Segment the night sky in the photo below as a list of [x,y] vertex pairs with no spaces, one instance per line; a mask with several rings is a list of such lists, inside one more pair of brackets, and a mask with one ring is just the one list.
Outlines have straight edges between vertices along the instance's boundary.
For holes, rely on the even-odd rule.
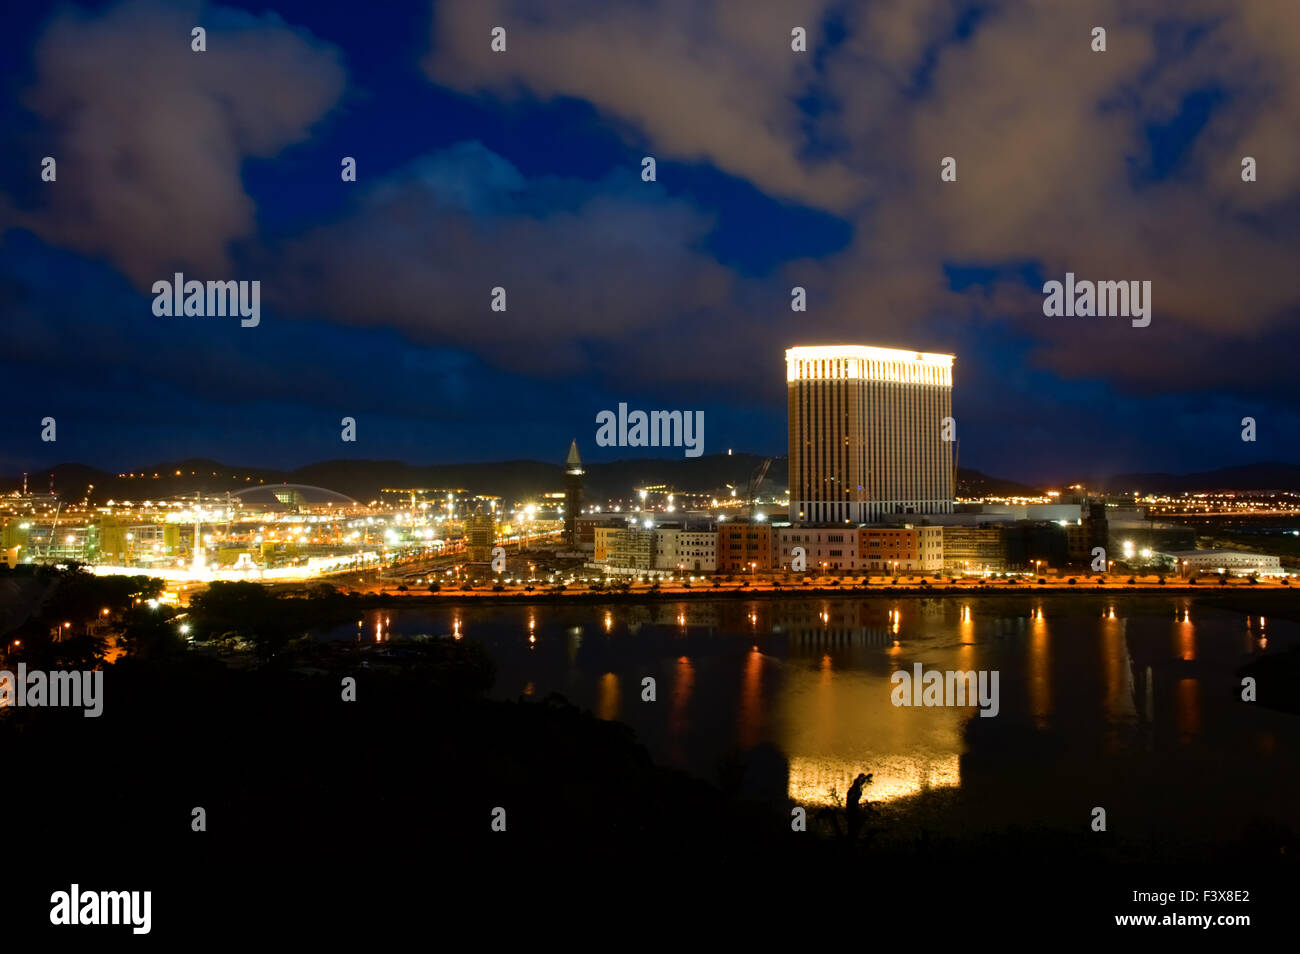
[[[954,403],[962,464],[1011,479],[1044,480],[1135,470],[1193,471],[1266,460],[1296,461],[1300,286],[1300,5],[1279,0],[1045,2],[756,2],[752,0],[492,0],[364,4],[298,0],[213,5],[142,0],[123,4],[7,4],[0,16],[0,309],[4,395],[0,472],[15,473],[69,460],[120,470],[185,456],[278,467],[346,456],[434,463],[530,457],[560,462],[575,436],[588,461],[653,452],[594,446],[596,412],[618,406],[705,411],[705,452],[786,453],[783,349],[796,344],[867,344],[956,354]],[[261,281],[261,325],[243,329],[236,318],[155,317],[150,286],[178,271],[194,279]],[[1042,283],[1070,271],[1081,279],[1152,281],[1152,321],[1044,317]],[[790,311],[791,286],[808,288],[808,312]],[[790,51],[793,26],[808,29],[809,52]],[[358,182],[341,182],[341,157],[356,157]],[[507,52],[490,51],[491,27],[507,28]],[[41,420],[57,419],[57,445],[40,442]],[[191,52],[190,29],[205,26],[208,52]],[[957,182],[940,182],[942,157],[957,158]],[[57,182],[41,182],[41,157],[57,158]],[[356,418],[358,441],[341,442],[341,417]],[[1258,181],[1242,182],[1241,157],[1257,159]],[[657,182],[641,181],[642,156],[656,157]],[[488,307],[496,285],[507,288],[508,312]],[[1092,52],[1092,27],[1107,28],[1107,52]],[[1257,442],[1240,439],[1245,416],[1257,420]]]

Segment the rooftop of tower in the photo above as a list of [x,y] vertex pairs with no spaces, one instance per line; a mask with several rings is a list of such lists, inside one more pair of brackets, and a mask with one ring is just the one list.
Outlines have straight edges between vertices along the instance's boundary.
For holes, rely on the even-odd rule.
[[[950,384],[954,355],[857,345],[795,346],[786,351],[787,381],[829,378],[881,378],[887,380]],[[824,365],[820,362],[843,362],[843,364]]]
[[918,352],[909,350],[857,345],[828,345],[824,346],[797,346],[786,350],[786,360],[820,360],[845,358],[880,361],[914,361],[951,367],[955,356],[950,354]]
[[565,463],[566,471],[570,473],[581,473],[582,469],[582,464],[575,438],[571,444]]

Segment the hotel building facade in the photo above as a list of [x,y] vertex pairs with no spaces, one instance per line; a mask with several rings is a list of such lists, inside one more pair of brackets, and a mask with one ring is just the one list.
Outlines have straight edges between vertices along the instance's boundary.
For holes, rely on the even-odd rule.
[[906,515],[951,513],[954,495],[953,441],[943,439],[943,420],[951,417],[953,356],[862,346],[794,347],[786,351],[789,435],[790,521],[797,524],[864,523],[898,520]]

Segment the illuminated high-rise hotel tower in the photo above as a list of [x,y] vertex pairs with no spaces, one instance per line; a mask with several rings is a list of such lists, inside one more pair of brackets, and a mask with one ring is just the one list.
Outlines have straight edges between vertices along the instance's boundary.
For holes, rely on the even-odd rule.
[[793,347],[786,352],[788,398],[790,518],[795,523],[862,523],[890,519],[895,515],[949,513],[952,509],[954,485],[953,456],[952,428],[945,436],[944,419],[951,417],[952,356],[863,346]]

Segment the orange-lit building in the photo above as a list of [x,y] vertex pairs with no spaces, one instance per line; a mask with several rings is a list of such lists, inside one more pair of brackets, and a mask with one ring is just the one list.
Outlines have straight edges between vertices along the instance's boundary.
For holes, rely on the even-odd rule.
[[722,572],[741,572],[770,570],[772,557],[771,526],[765,523],[736,521],[718,523],[717,528],[717,571]]
[[943,527],[927,526],[877,527],[865,526],[857,529],[859,565],[864,569],[898,572],[937,572],[943,568]]
[[594,549],[593,560],[598,563],[603,563],[607,562],[612,551],[618,533],[627,528],[626,520],[601,526],[601,525],[588,524],[592,527]]

